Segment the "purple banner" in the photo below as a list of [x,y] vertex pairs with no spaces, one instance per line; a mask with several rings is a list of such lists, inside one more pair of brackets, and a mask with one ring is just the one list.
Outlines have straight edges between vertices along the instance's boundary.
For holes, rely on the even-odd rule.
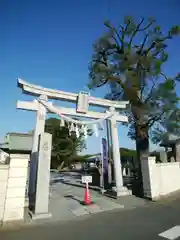
[[104,174],[108,174],[108,149],[107,140],[104,138],[102,138],[102,157]]

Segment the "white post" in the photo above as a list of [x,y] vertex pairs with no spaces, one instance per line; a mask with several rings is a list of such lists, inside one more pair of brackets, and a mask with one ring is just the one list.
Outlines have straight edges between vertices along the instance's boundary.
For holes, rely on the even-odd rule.
[[[123,187],[123,183],[122,170],[120,157],[119,144],[118,133],[116,117],[114,114],[110,119],[111,139],[112,137],[112,147],[114,166],[114,170],[116,185],[116,191],[117,197],[124,195],[129,195],[129,193],[125,187]],[[110,110],[111,112],[115,112],[115,109],[111,107]]]
[[[34,206],[35,202],[36,183],[38,159],[38,151],[39,139],[39,135],[42,133],[44,133],[45,126],[46,112],[46,108],[40,103],[39,102],[36,118],[36,123],[34,131],[33,142],[32,150],[31,155],[30,164],[29,183],[29,187],[28,191],[30,208]],[[44,95],[40,96],[40,99],[47,100],[47,96],[42,96]]]
[[32,209],[31,216],[33,220],[41,218],[48,218],[52,216],[49,212],[49,194],[50,174],[50,167],[51,157],[52,139],[52,135],[48,133],[44,133],[40,135],[39,152],[38,157],[37,178],[36,190],[35,203],[34,209]]

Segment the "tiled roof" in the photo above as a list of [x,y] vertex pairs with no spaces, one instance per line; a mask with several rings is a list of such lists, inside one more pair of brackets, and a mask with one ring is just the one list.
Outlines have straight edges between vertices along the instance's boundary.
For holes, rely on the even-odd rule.
[[32,134],[22,133],[8,133],[7,135],[6,142],[0,144],[0,148],[3,149],[15,150],[26,151],[31,151],[32,147],[33,136]]

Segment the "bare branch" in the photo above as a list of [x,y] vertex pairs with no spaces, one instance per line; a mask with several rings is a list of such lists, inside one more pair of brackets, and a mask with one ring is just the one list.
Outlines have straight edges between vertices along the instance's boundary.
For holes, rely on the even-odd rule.
[[[147,40],[148,36],[148,34],[145,35],[147,36],[145,36],[140,49],[138,52],[140,54],[141,54]],[[141,95],[139,98],[140,101],[142,101],[142,97],[145,86],[142,86],[141,89],[141,93],[140,91]],[[143,66],[140,66],[140,57],[137,64],[137,72],[139,72],[139,68]]]
[[120,41],[121,45],[121,47],[118,41],[115,36],[112,36],[112,37],[114,40],[117,46],[117,47],[119,51],[122,47],[122,40]]
[[97,88],[101,87],[106,84],[109,80],[107,79],[105,80],[101,83],[96,86]]
[[122,47],[123,49],[124,40],[123,39],[124,31],[124,27],[121,25],[119,26],[121,29],[122,38],[118,32],[118,30],[114,27],[110,25],[105,25],[114,32],[115,32],[116,36],[117,36],[117,40],[114,35],[113,37],[112,35],[112,37],[118,46],[119,46],[118,40],[121,44],[120,50]]
[[150,118],[146,124],[149,128],[153,126],[153,124],[161,119],[165,112],[164,110],[161,114],[160,113],[158,117],[157,115],[152,117],[153,118]]
[[103,64],[107,66],[107,63],[103,60],[93,60],[94,65],[95,64],[100,64],[98,63]]
[[146,50],[144,52],[145,56],[146,55],[155,47],[157,43],[164,42],[166,40],[170,39],[171,38],[169,35],[161,39],[157,39],[151,43],[150,47]]
[[131,22],[132,21],[128,20],[128,24],[127,22],[125,29],[125,33],[127,31],[129,26]]
[[125,30],[123,27],[122,30],[122,36],[121,41],[122,51],[124,51],[124,42],[125,34],[128,29],[129,26],[131,22],[130,19],[126,25]]
[[[154,89],[156,84],[155,85],[155,81],[153,81],[153,84],[149,93],[147,97],[144,101],[144,105],[145,104],[151,99],[152,95]],[[158,73],[163,76],[165,79],[166,80],[168,80],[167,76],[163,73],[162,72]]]
[[125,86],[120,77],[121,76],[115,75],[110,75],[112,76],[108,76],[109,80],[115,81],[120,84],[123,89],[125,89]]
[[146,36],[145,36],[143,41],[139,52],[141,53],[144,47],[146,42],[149,35],[147,33]]
[[[118,32],[116,28],[112,28],[114,29],[117,36],[120,42],[121,41],[122,41],[121,37]],[[122,31],[123,33],[124,29],[122,26]]]
[[166,80],[168,80],[167,76],[163,73],[162,72],[158,73],[163,76],[165,79]]
[[139,29],[139,33],[141,31],[144,31],[148,29],[155,21],[153,20],[148,24],[146,25],[148,26],[143,27],[145,28]]
[[153,80],[153,84],[149,93],[147,97],[144,101],[144,105],[145,104],[151,99],[152,95],[154,89],[156,84],[155,83]]
[[139,31],[140,27],[144,21],[144,18],[142,18],[142,19],[139,24],[138,24],[131,37],[128,45],[129,45],[129,48],[131,46],[133,39],[137,33]]

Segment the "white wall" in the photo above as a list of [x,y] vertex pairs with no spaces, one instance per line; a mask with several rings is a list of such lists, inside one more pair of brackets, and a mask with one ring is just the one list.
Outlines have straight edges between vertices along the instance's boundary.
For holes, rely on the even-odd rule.
[[6,193],[7,183],[8,177],[9,165],[0,165],[0,222],[4,221],[3,220],[4,210],[5,201],[6,197]]
[[27,178],[28,160],[29,160],[26,155],[16,154],[11,154],[10,157],[9,173],[8,174],[7,185],[5,202],[3,219],[3,223],[6,222],[18,220],[23,220],[24,218],[25,197],[26,184]]
[[144,195],[149,198],[154,199],[160,198],[162,196],[168,195],[178,190],[180,190],[180,162],[166,163],[156,163],[155,161],[155,157],[150,157],[147,159],[143,159],[142,162],[142,171],[143,179]]

